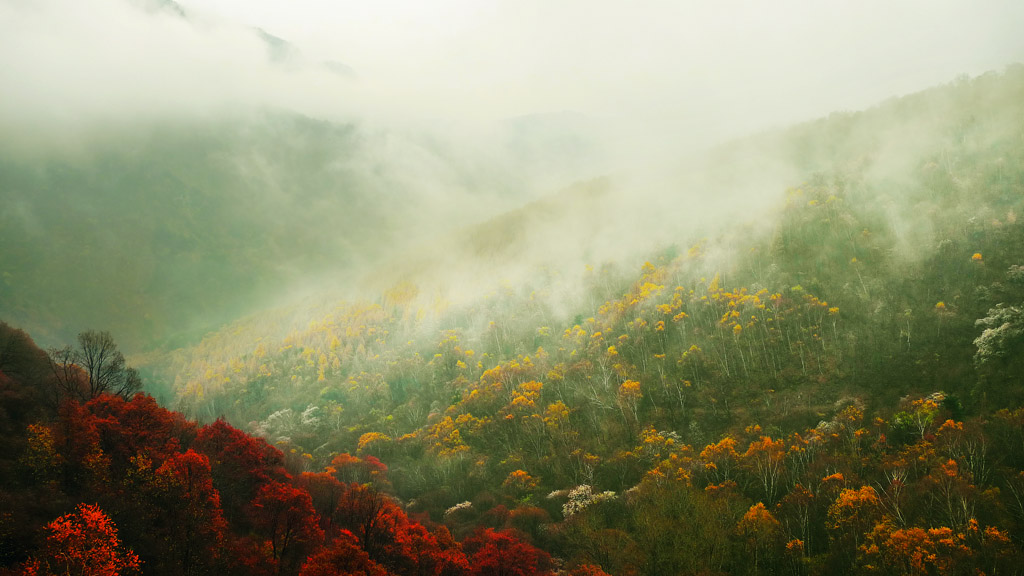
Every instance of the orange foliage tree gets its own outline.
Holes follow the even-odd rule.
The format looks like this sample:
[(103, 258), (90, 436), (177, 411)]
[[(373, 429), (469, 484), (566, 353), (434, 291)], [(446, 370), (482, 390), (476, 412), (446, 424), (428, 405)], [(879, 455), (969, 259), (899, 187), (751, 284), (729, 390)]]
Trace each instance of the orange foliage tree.
[(867, 531), (872, 529), (881, 518), (882, 505), (874, 488), (866, 485), (858, 489), (843, 489), (828, 511), (826, 524), (834, 543), (841, 553), (854, 554), (859, 547), (862, 537)]
[(781, 526), (779, 522), (765, 507), (763, 503), (759, 502), (749, 508), (737, 524), (737, 534), (744, 539), (747, 549), (753, 553), (753, 564), (754, 572), (758, 573), (762, 561), (768, 557), (781, 541)]

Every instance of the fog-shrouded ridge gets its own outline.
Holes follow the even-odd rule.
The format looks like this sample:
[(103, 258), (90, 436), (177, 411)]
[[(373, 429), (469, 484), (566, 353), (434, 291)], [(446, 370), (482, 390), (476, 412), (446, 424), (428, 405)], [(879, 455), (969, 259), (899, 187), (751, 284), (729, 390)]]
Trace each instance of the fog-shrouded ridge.
[(1011, 573), (1024, 561), (1024, 218), (1024, 5), (1004, 0), (918, 2), (646, 2), (637, 6), (584, 2), (238, 0), (0, 0), (0, 573), (53, 574), (99, 559), (113, 572), (314, 576), (338, 573), (477, 575), (505, 570), (538, 575), (684, 574)]
[[(1024, 20), (1024, 8), (1014, 2), (778, 5), (655, 3), (629, 10), (611, 5), (447, 2), (430, 6), (399, 2), (362, 5), (307, 1), (285, 8), (278, 4), (157, 0), (39, 1), (0, 2), (0, 315), (27, 328), (44, 344), (62, 343), (84, 328), (110, 328), (128, 350), (196, 341), (204, 332), (255, 310), (323, 292), (368, 298), (410, 277), (458, 299), (474, 297), (499, 281), (518, 282), (543, 267), (567, 270), (629, 259), (660, 247), (716, 235), (725, 226), (770, 233), (772, 219), (748, 217), (776, 206), (785, 189), (819, 170), (861, 162), (876, 181), (894, 181), (947, 134), (946, 125), (929, 119), (900, 125), (902, 110), (891, 104), (848, 137), (824, 139), (848, 148), (822, 149), (819, 138), (782, 137), (778, 127), (841, 110), (858, 109), (965, 74), (976, 75), (1024, 58), (1024, 41), (1013, 24)], [(904, 224), (908, 247), (928, 232), (913, 223), (913, 205), (893, 201), (891, 218)], [(930, 100), (927, 118), (941, 118), (959, 103)]]
[[(179, 393), (203, 380), (205, 367), (232, 362), (231, 353), (246, 358), (257, 347), (289, 349), (287, 344), (343, 318), (364, 306), (379, 305), (390, 311), (396, 298), (416, 311), (414, 326), (386, 339), (392, 353), (410, 336), (427, 349), (444, 329), (456, 330), (469, 346), (492, 338), (494, 319), (507, 321), (520, 329), (572, 327), (627, 290), (646, 259), (675, 270), (681, 284), (705, 283), (713, 278), (744, 278), (756, 288), (801, 287), (872, 310), (871, 327), (908, 312), (887, 301), (896, 288), (859, 276), (856, 253), (879, 275), (896, 277), (952, 255), (970, 262), (971, 254), (988, 241), (977, 227), (1013, 225), (1020, 211), (1012, 169), (1023, 128), (1020, 121), (1024, 97), (1024, 66), (957, 81), (854, 113), (843, 113), (727, 143), (680, 165), (673, 183), (694, 193), (650, 197), (638, 192), (666, 182), (622, 176), (589, 180), (474, 225), (461, 227), (381, 260), (348, 289), (327, 285), (287, 298), (290, 305), (251, 316), (208, 337), (200, 346), (148, 360), (168, 382), (177, 381)], [(937, 285), (922, 298), (967, 298)], [(1007, 166), (1005, 179), (991, 182), (990, 173)], [(531, 337), (515, 343), (527, 354)], [(528, 303), (529, 308), (519, 311), (502, 308)]]

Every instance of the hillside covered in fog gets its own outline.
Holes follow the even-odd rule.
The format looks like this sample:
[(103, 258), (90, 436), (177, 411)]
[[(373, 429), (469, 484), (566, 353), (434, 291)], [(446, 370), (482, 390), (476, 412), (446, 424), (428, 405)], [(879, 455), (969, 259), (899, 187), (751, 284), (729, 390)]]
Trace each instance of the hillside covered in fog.
[(1024, 555), (1024, 64), (1023, 7), (1012, 1), (834, 5), (654, 2), (631, 8), (587, 2), (292, 3), (224, 0), (40, 0), (0, 6), (0, 575), (490, 576), (940, 574), (1020, 574)]
[[(1021, 255), (1023, 77), (1017, 68), (895, 99), (860, 113), (839, 115), (724, 146), (711, 155), (700, 178), (729, 214), (728, 226), (672, 226), (687, 213), (650, 213), (614, 182), (596, 181), (454, 235), (442, 248), (424, 248), (423, 261), (444, 263), (444, 274), (415, 266), (375, 297), (342, 301), (321, 300), (240, 321), (206, 337), (198, 346), (151, 358), (155, 381), (174, 383), (167, 397), (186, 413), (207, 420), (223, 416), (276, 444), (303, 469), (318, 470), (339, 452), (378, 457), (390, 467), (389, 491), (458, 534), (531, 514), (531, 541), (560, 557), (599, 564), (612, 573), (676, 573), (685, 566), (742, 572), (750, 567), (728, 548), (747, 521), (766, 522), (765, 561), (779, 571), (797, 546), (800, 570), (845, 570), (880, 555), (838, 538), (835, 497), (864, 485), (878, 501), (877, 519), (895, 522), (892, 529), (943, 527), (968, 540), (967, 520), (1016, 531), (1012, 485), (1018, 448), (989, 452), (1014, 409), (1021, 401)], [(760, 210), (728, 199), (728, 188), (740, 182), (747, 198), (756, 190), (756, 167), (787, 161), (798, 176), (784, 189), (763, 188)], [(631, 261), (586, 260), (618, 241), (638, 251)], [(639, 248), (659, 235), (628, 230), (642, 223), (677, 233), (678, 242)], [(957, 488), (938, 501), (932, 493), (946, 466), (956, 464)], [(982, 551), (964, 543), (967, 560), (944, 560), (970, 566)]]

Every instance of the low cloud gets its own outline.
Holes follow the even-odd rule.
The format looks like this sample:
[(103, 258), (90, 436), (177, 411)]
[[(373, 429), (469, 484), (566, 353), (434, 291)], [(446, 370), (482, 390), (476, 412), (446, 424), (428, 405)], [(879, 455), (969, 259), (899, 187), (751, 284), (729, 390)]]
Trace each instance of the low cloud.
[[(536, 265), (561, 266), (619, 258), (703, 234), (735, 219), (736, 206), (750, 214), (767, 209), (807, 171), (785, 152), (762, 146), (740, 163), (706, 157), (704, 151), (724, 141), (876, 102), (1024, 59), (1024, 5), (1017, 1), (859, 2), (785, 0), (769, 3), (729, 0), (713, 3), (660, 0), (634, 5), (601, 2), (471, 1), (192, 0), (0, 0), (0, 155), (28, 175), (41, 158), (102, 156), (113, 166), (132, 162), (139, 150), (165, 150), (152, 141), (230, 126), (231, 142), (178, 144), (212, 151), (186, 165), (208, 167), (240, 197), (263, 195), (226, 210), (242, 229), (247, 214), (258, 214), (253, 223), (272, 222), (284, 245), (300, 231), (312, 249), (295, 248), (301, 254), (328, 252), (322, 246), (352, 247), (335, 260), (374, 270), (387, 254), (426, 261), (430, 250), (449, 250), (434, 262), (442, 277), (466, 259), (450, 243), (468, 242), (460, 233), (525, 205), (526, 214), (520, 253), (502, 253), (495, 268), (474, 264), (460, 274), (527, 278)], [(290, 259), (277, 264), (293, 290), (308, 292), (350, 276), (351, 267), (323, 271), (333, 259), (307, 266), (323, 272), (316, 280)], [(599, 208), (589, 213), (587, 195), (531, 206), (573, 183), (608, 175)], [(42, 207), (11, 201), (0, 216), (46, 237)], [(359, 223), (359, 241), (325, 222), (323, 231), (308, 229), (328, 214), (348, 216)], [(321, 136), (334, 144), (310, 154), (311, 177), (297, 154)], [(280, 129), (267, 115), (305, 115), (303, 128)], [(350, 135), (333, 137), (315, 126), (320, 120), (352, 127)], [(310, 182), (319, 187), (307, 203), (294, 188)], [(201, 259), (205, 246), (196, 246), (179, 260)], [(17, 199), (25, 191), (0, 189), (0, 199)], [(103, 174), (98, 161), (82, 173)], [(178, 165), (169, 160), (163, 169), (172, 176)], [(124, 269), (139, 264), (126, 255)]]

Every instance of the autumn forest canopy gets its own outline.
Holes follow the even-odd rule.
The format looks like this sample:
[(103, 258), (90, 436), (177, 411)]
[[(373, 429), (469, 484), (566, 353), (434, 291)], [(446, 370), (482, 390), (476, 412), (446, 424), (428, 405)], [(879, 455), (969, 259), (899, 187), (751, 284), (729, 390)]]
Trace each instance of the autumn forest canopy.
[[(257, 3), (260, 18), (277, 14), (286, 38), (252, 25), (231, 27), (196, 2), (100, 0), (94, 15), (48, 0), (36, 7), (0, 5), (1, 46), (36, 46), (45, 24), (64, 29), (66, 46), (91, 38), (80, 78), (107, 58), (110, 87), (89, 79), (75, 100), (62, 101), (29, 76), (0, 103), (0, 550), (0, 575), (510, 576), (545, 575), (1021, 575), (1024, 564), (1024, 64), (974, 69), (852, 101), (853, 84), (805, 91), (797, 72), (764, 81), (752, 52), (718, 56), (735, 86), (692, 61), (680, 87), (662, 78), (661, 55), (646, 64), (602, 44), (603, 7), (580, 21), (589, 48), (563, 44), (537, 23), (538, 44), (511, 60), (490, 48), (513, 37), (521, 15), (471, 11), (451, 21), (353, 12), (347, 41)], [(97, 40), (96, 13), (147, 32), (133, 37), (145, 66)], [(403, 66), (359, 34), (383, 22), (410, 56)], [(834, 55), (822, 14), (787, 24)], [(624, 15), (622, 26), (650, 25), (648, 41), (683, 50), (671, 29)], [(742, 84), (767, 112), (755, 122), (732, 97)], [(703, 13), (706, 39), (734, 33), (714, 15)], [(606, 92), (613, 107), (561, 81), (567, 77)], [(578, 100), (579, 108), (538, 103), (544, 90)], [(636, 91), (605, 83), (608, 67), (619, 66)], [(556, 47), (605, 57), (565, 64)], [(129, 73), (161, 88), (152, 94), (121, 78)], [(409, 71), (436, 56), (454, 68)], [(794, 54), (765, 36), (764, 54)], [(327, 47), (346, 47), (353, 60), (326, 57)], [(35, 58), (61, 70), (52, 53), (40, 48)], [(446, 122), (449, 105), (465, 112), (461, 123)], [(214, 76), (228, 87), (215, 89), (196, 79)], [(451, 93), (454, 84), (490, 103)], [(478, 56), (454, 49), (469, 38)], [(21, 64), (0, 55), (0, 71)], [(479, 69), (487, 57), (507, 67)]]

